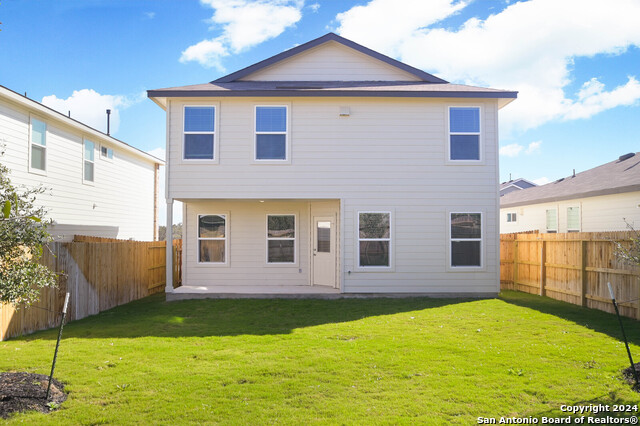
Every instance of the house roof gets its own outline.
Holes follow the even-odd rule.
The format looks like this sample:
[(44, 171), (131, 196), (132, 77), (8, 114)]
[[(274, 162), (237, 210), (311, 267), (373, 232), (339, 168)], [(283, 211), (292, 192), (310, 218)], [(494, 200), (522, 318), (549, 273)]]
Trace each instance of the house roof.
[(4, 99), (20, 105), (29, 110), (35, 111), (44, 117), (60, 122), (94, 138), (101, 141), (110, 143), (114, 146), (122, 149), (146, 160), (157, 164), (164, 165), (164, 161), (150, 154), (102, 132), (44, 105), (4, 86), (0, 85), (0, 99)]
[(446, 81), (426, 72), (401, 62), (347, 39), (333, 33), (329, 33), (325, 35), (313, 40), (285, 51), (235, 72), (212, 81), (212, 83), (226, 83), (236, 81), (265, 68), (299, 54), (330, 41), (333, 41), (353, 49), (359, 52), (398, 68), (411, 74), (425, 82), (436, 83), (448, 83)]
[(500, 190), (503, 190), (510, 187), (514, 187), (520, 189), (526, 189), (532, 187), (537, 186), (536, 184), (527, 180), (523, 178), (517, 178), (500, 184)]
[(504, 208), (589, 197), (629, 192), (640, 191), (640, 152), (627, 154), (613, 161), (602, 165), (548, 184), (511, 192), (500, 197), (500, 207)]
[[(276, 55), (272, 57), (208, 83), (152, 90), (148, 90), (148, 96), (161, 107), (166, 108), (166, 99), (172, 97), (274, 97), (278, 96), (295, 97), (423, 97), (454, 98), (496, 98), (501, 100), (500, 108), (517, 97), (517, 92), (448, 83), (444, 80), (379, 53), (332, 33), (324, 36)], [(336, 42), (390, 65), (417, 77), (419, 81), (241, 81), (242, 78), (328, 42)]]

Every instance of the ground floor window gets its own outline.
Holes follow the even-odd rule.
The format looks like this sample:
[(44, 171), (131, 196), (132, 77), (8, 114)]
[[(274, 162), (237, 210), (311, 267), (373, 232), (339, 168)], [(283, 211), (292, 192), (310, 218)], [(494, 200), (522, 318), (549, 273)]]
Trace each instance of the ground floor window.
[(517, 219), (516, 214), (517, 213), (507, 213), (507, 222), (516, 222)]
[(546, 229), (547, 233), (555, 233), (558, 231), (557, 222), (557, 213), (556, 209), (549, 209), (547, 210), (546, 211)]
[(198, 215), (198, 241), (199, 263), (226, 263), (227, 231), (227, 216), (223, 214), (215, 215)]
[(580, 212), (579, 207), (567, 207), (567, 232), (580, 232)]
[(269, 214), (267, 217), (267, 263), (295, 263), (295, 236), (296, 232), (295, 223), (296, 217), (292, 214)]
[(390, 267), (391, 225), (391, 212), (359, 212), (358, 217), (358, 235), (359, 267)]
[(451, 267), (482, 267), (482, 213), (450, 213), (450, 241)]

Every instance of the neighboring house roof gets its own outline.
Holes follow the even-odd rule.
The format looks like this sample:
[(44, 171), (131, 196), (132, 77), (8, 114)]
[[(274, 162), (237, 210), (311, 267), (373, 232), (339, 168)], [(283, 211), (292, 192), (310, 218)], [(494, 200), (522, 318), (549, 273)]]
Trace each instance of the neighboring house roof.
[(1, 85), (0, 86), (0, 99), (5, 99), (14, 102), (31, 111), (35, 111), (42, 116), (61, 122), (79, 131), (96, 138), (104, 142), (109, 142), (114, 146), (122, 149), (146, 160), (157, 164), (164, 165), (164, 161), (152, 155), (91, 127), (81, 122), (61, 113), (38, 102)]
[(525, 189), (537, 186), (536, 184), (527, 180), (523, 178), (516, 178), (518, 179), (511, 180), (500, 184), (500, 195), (502, 196), (513, 191)]
[(588, 170), (556, 181), (545, 185), (528, 188), (524, 190), (510, 192), (500, 198), (500, 207), (504, 208), (581, 198), (629, 192), (640, 191), (640, 153), (622, 155), (616, 160)]
[[(503, 107), (517, 97), (517, 92), (448, 83), (444, 80), (379, 53), (332, 33), (286, 51), (238, 71), (208, 83), (152, 90), (148, 90), (148, 96), (161, 107), (166, 108), (166, 97), (215, 97), (276, 96), (299, 97), (309, 96), (318, 97), (430, 97), (463, 98), (492, 98), (501, 100), (499, 107)], [(241, 79), (269, 67), (315, 48), (326, 43), (338, 43), (360, 53), (410, 74), (416, 81), (249, 81)]]

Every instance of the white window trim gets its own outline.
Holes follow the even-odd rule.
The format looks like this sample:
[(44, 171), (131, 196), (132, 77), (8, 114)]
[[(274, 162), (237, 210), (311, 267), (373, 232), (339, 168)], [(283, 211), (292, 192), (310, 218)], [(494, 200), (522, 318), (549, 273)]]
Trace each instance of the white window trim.
[[(203, 213), (197, 215), (196, 226), (196, 263), (198, 266), (217, 267), (229, 266), (230, 264), (229, 242), (230, 228), (230, 219), (229, 212), (225, 212), (223, 213)], [(225, 218), (225, 238), (216, 237), (218, 238), (212, 238), (200, 237), (199, 232), (200, 216), (221, 216)], [(219, 241), (224, 240), (225, 260), (224, 262), (204, 262), (200, 261), (200, 254), (199, 250), (200, 246), (199, 242), (205, 240)]]
[[(277, 104), (258, 104), (254, 105), (253, 130), (253, 164), (291, 164), (291, 149), (290, 147), (291, 143), (290, 130), (291, 126), (290, 122), (291, 108), (291, 103), (281, 103)], [(257, 132), (257, 109), (260, 107), (286, 107), (286, 132)], [(257, 159), (257, 134), (282, 134), (285, 134), (285, 160), (269, 159)]]
[[(92, 141), (91, 139), (83, 138), (82, 151), (82, 180), (83, 184), (94, 186), (95, 185), (96, 175), (96, 142)], [(91, 142), (94, 146), (93, 150), (94, 152), (94, 160), (92, 161), (85, 159), (85, 146), (86, 142)], [(93, 164), (93, 181), (85, 179), (85, 167), (87, 161)]]
[[(485, 212), (480, 210), (468, 211), (462, 211), (456, 210), (456, 211), (447, 211), (447, 271), (452, 272), (474, 272), (486, 270), (485, 259)], [(452, 214), (480, 214), (481, 233), (480, 238), (452, 238), (451, 231), (451, 218)], [(452, 241), (480, 241), (480, 266), (452, 266)]]
[[(290, 267), (298, 265), (298, 234), (299, 236), (298, 227), (298, 214), (296, 213), (286, 212), (288, 213), (267, 213), (265, 217), (265, 261), (267, 266), (281, 266)], [(294, 240), (294, 262), (269, 262), (269, 240)], [(269, 237), (269, 216), (294, 216), (294, 238), (285, 238)]]
[[(581, 215), (582, 211), (581, 207), (579, 205), (575, 205), (573, 206), (567, 206), (567, 232), (581, 232), (582, 219)], [(576, 228), (569, 228), (569, 209), (572, 208), (577, 208), (578, 210), (578, 227)]]
[[(559, 231), (559, 219), (558, 215), (559, 209), (556, 207), (552, 208), (546, 208), (545, 211), (545, 232), (548, 233), (558, 233)], [(556, 227), (554, 228), (549, 228), (548, 226), (547, 215), (547, 211), (549, 211), (550, 210), (555, 210), (556, 222)], [(549, 231), (554, 231), (552, 232)]]
[[(112, 148), (111, 148), (105, 144), (100, 144), (99, 151), (99, 157), (103, 160), (111, 162), (113, 162), (113, 156), (114, 152)], [(102, 149), (105, 148), (109, 151), (111, 151), (112, 156), (110, 159), (108, 156), (108, 152), (106, 157), (102, 155)]]
[[(446, 162), (450, 164), (454, 164), (458, 165), (462, 164), (471, 165), (480, 165), (484, 164), (484, 157), (483, 152), (484, 142), (483, 133), (484, 135), (483, 126), (483, 119), (484, 113), (482, 105), (468, 105), (449, 105), (446, 110)], [(451, 135), (478, 135), (479, 153), (479, 160), (457, 160), (451, 159)], [(450, 126), (451, 126), (450, 120), (451, 108), (478, 108), (479, 112), (479, 132), (451, 132)]]
[[(47, 175), (48, 163), (47, 147), (48, 137), (48, 123), (43, 119), (38, 116), (30, 115), (29, 118), (28, 141), (28, 171), (31, 173), (45, 176)], [(45, 145), (36, 145), (44, 150), (45, 166), (44, 170), (39, 169), (31, 167), (32, 161), (32, 145), (33, 121), (34, 119), (41, 122), (45, 124)]]
[(507, 223), (516, 223), (517, 221), (517, 213), (515, 212), (510, 212), (508, 213), (507, 214)]
[[(356, 255), (354, 269), (358, 271), (369, 272), (393, 272), (395, 267), (394, 245), (393, 241), (394, 235), (394, 212), (390, 210), (360, 210), (356, 212), (356, 221), (355, 234), (356, 249), (355, 251)], [(364, 213), (380, 213), (389, 214), (389, 238), (360, 238), (359, 231), (359, 225), (360, 215)], [(389, 266), (360, 266), (360, 241), (389, 241)]]
[[(193, 104), (183, 105), (182, 112), (181, 135), (181, 156), (180, 158), (182, 162), (192, 164), (219, 164), (219, 117), (220, 102), (213, 102), (215, 103), (199, 104)], [(184, 130), (185, 126), (186, 107), (210, 107), (214, 108), (214, 130), (211, 132), (197, 131), (199, 132), (188, 132)], [(185, 134), (213, 134), (213, 159), (185, 159)]]

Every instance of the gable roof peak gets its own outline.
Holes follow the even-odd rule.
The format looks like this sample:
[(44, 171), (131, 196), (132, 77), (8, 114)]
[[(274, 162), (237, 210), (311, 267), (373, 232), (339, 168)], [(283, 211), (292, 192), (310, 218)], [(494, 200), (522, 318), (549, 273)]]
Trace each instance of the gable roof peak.
[(427, 83), (448, 83), (448, 82), (433, 75), (399, 61), (340, 36), (331, 32), (320, 37), (303, 44), (294, 47), (264, 60), (232, 73), (214, 80), (210, 83), (227, 83), (239, 80), (249, 75), (304, 52), (328, 42), (335, 42), (355, 50), (372, 58), (376, 59), (410, 74)]

